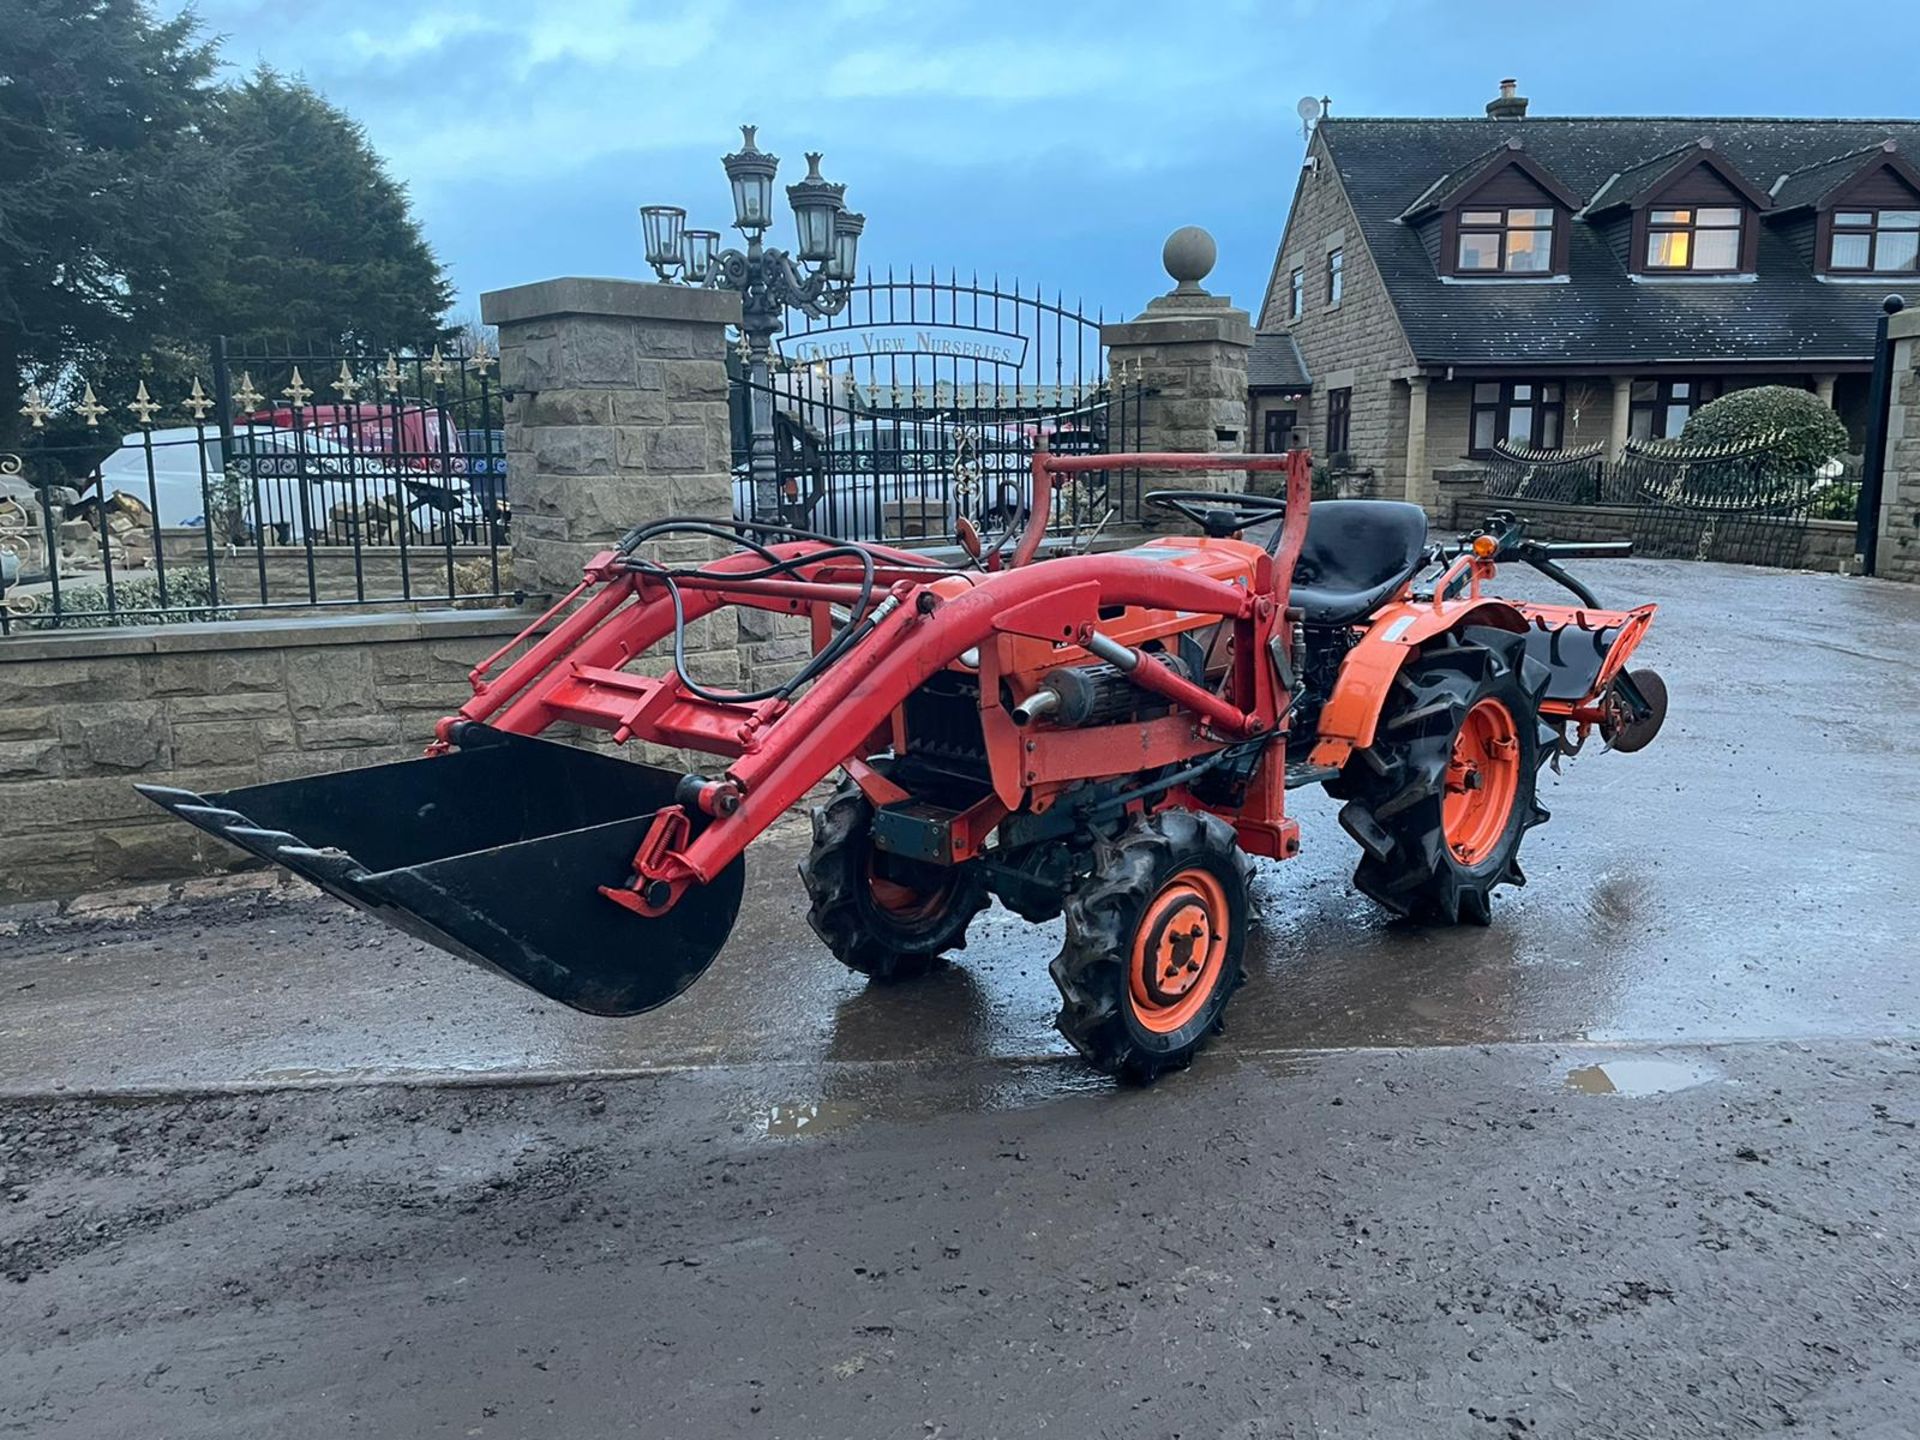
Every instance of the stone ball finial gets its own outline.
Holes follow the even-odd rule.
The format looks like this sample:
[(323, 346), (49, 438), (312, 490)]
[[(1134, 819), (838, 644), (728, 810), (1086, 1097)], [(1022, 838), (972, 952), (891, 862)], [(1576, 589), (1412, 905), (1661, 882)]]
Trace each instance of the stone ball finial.
[(1200, 282), (1213, 270), (1217, 257), (1217, 248), (1213, 237), (1204, 228), (1188, 225), (1175, 230), (1167, 239), (1163, 247), (1163, 264), (1169, 276), (1175, 280), (1178, 293), (1202, 293)]

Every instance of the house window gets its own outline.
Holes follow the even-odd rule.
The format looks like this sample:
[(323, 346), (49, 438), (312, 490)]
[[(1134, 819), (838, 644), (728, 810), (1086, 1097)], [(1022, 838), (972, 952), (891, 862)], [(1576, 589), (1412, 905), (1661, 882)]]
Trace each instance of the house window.
[(1834, 213), (1829, 267), (1835, 271), (1905, 273), (1920, 271), (1920, 209), (1840, 211)]
[(1337, 306), (1341, 301), (1344, 291), (1344, 250), (1337, 248), (1327, 253), (1327, 303), (1329, 307)]
[(1300, 320), (1304, 314), (1305, 278), (1304, 267), (1296, 267), (1290, 272), (1289, 285), (1289, 319), (1295, 321)]
[(1552, 267), (1554, 212), (1551, 208), (1513, 208), (1463, 211), (1459, 218), (1456, 269), (1461, 274), (1550, 274)]
[(1742, 207), (1707, 207), (1653, 208), (1649, 215), (1645, 264), (1648, 270), (1723, 273), (1737, 271), (1740, 261), (1743, 215)]
[(1293, 409), (1267, 411), (1264, 417), (1264, 453), (1275, 454), (1287, 452), (1292, 446), (1292, 436), (1297, 424), (1297, 411)]
[(1630, 435), (1637, 439), (1678, 439), (1692, 413), (1717, 395), (1718, 388), (1713, 381), (1688, 380), (1633, 381), (1630, 392)]
[(1351, 388), (1340, 388), (1327, 391), (1327, 453), (1329, 457), (1346, 453), (1349, 448), (1350, 428)]
[(1485, 381), (1474, 384), (1471, 402), (1469, 454), (1478, 459), (1490, 455), (1495, 442), (1504, 441), (1511, 445), (1556, 450), (1562, 447), (1564, 427), (1564, 387), (1560, 382)]

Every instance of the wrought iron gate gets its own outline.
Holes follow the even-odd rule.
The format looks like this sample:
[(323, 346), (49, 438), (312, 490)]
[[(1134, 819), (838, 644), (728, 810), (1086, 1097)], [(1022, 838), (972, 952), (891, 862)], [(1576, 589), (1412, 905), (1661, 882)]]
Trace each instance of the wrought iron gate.
[[(742, 375), (734, 381), (734, 495), (738, 514), (777, 520), (841, 537), (899, 542), (948, 539), (963, 514), (990, 536), (1024, 524), (1031, 501), (1029, 473), (1033, 450), (1042, 439), (1054, 452), (1101, 453), (1139, 448), (1141, 384), (1107, 375), (1098, 316), (1038, 294), (911, 273), (856, 284), (843, 311), (823, 320), (793, 314), (766, 385), (774, 419), (780, 514), (760, 515), (747, 466), (753, 383)], [(1063, 495), (1054, 527), (1071, 530), (1136, 520), (1138, 478), (1115, 471), (1093, 473)]]

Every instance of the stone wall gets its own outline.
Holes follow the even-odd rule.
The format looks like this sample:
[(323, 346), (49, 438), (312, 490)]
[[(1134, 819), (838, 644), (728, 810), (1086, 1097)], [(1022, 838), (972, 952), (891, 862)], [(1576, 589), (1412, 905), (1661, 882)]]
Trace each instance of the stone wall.
[[(1480, 489), (1456, 484), (1442, 486), (1452, 509), (1446, 520), (1450, 529), (1462, 533), (1479, 527), (1493, 508), (1511, 511), (1527, 521), (1531, 537), (1545, 541), (1584, 542), (1630, 539), (1645, 543), (1652, 532), (1642, 533), (1643, 513), (1627, 506), (1574, 506), (1515, 500), (1490, 502)], [(1804, 523), (1800, 546), (1790, 567), (1836, 573), (1851, 573), (1855, 563), (1856, 531), (1851, 521), (1813, 520)], [(1736, 553), (1721, 558), (1750, 563), (1771, 562), (1776, 553), (1774, 544), (1754, 544), (1751, 555)], [(1747, 533), (1757, 535), (1766, 521), (1750, 521)]]
[[(223, 600), (235, 604), (281, 603), (305, 604), (311, 593), (326, 602), (348, 601), (364, 593), (368, 605), (389, 609), (404, 593), (426, 602), (444, 599), (448, 593), (448, 548), (430, 543), (413, 543), (404, 552), (396, 545), (362, 545), (357, 555), (351, 546), (316, 546), (313, 556), (313, 586), (310, 592), (307, 552), (301, 546), (272, 546), (262, 554), (247, 546), (230, 553), (217, 546), (215, 564)], [(451, 546), (455, 593), (480, 593), (494, 590), (493, 553), (486, 544)], [(169, 567), (207, 568), (205, 536), (202, 530), (172, 529), (161, 531), (163, 553)], [(499, 590), (510, 595), (515, 587), (511, 548), (499, 549)], [(151, 577), (151, 568), (129, 573)], [(81, 583), (99, 583), (97, 577)]]
[(1895, 343), (1892, 402), (1889, 413), (1888, 446), (1879, 530), (1876, 573), (1884, 578), (1920, 583), (1920, 308), (1893, 316), (1888, 330)]
[[(1372, 493), (1386, 498), (1404, 497), (1408, 390), (1404, 377), (1412, 371), (1413, 357), (1335, 169), (1316, 134), (1308, 153), (1318, 157), (1317, 168), (1304, 172), (1258, 325), (1263, 332), (1293, 331), (1313, 382), (1311, 404), (1300, 406), (1308, 445), (1318, 458), (1327, 452), (1326, 397), (1329, 388), (1352, 389), (1348, 451), (1355, 467), (1373, 470)], [(1344, 293), (1338, 306), (1327, 304), (1327, 255), (1336, 247), (1343, 252)], [(1296, 265), (1305, 271), (1304, 315), (1297, 323), (1287, 318), (1288, 276)]]
[(241, 853), (169, 817), (134, 792), (136, 781), (209, 791), (412, 757), (432, 738), (432, 725), (469, 697), (468, 671), (526, 624), (524, 612), (495, 610), (396, 617), (252, 621), (15, 636), (0, 644), (0, 902), (85, 893), (126, 883), (206, 873), (244, 863)]

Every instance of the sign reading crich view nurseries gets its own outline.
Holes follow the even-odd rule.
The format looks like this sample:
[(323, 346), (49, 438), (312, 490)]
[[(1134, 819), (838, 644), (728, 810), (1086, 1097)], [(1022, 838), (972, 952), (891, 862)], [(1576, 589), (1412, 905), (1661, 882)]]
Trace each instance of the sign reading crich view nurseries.
[(930, 355), (1018, 368), (1025, 365), (1028, 337), (953, 325), (927, 323), (825, 328), (787, 338), (778, 348), (790, 360), (807, 363), (896, 354)]

